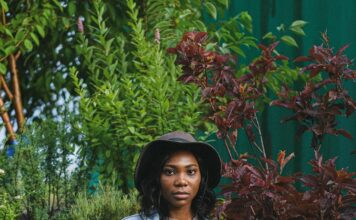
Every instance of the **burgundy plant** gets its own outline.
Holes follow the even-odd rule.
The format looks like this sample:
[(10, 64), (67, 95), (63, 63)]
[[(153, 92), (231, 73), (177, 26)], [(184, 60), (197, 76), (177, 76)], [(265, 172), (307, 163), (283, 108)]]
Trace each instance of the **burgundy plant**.
[[(343, 115), (350, 116), (356, 108), (356, 103), (348, 93), (343, 84), (345, 80), (356, 79), (356, 71), (350, 69), (351, 60), (343, 53), (347, 46), (342, 47), (335, 55), (329, 45), (327, 36), (324, 34), (323, 36), (325, 43), (319, 46), (313, 46), (310, 51), (308, 57), (303, 56), (296, 58), (295, 62), (307, 61), (312, 63), (301, 69), (301, 73), (310, 72), (309, 78), (303, 90), (294, 95), (289, 88), (285, 87), (279, 95), (280, 99), (272, 102), (272, 105), (280, 106), (294, 111), (293, 115), (283, 121), (295, 120), (301, 124), (299, 133), (303, 133), (306, 131), (311, 131), (313, 135), (311, 146), (317, 151), (320, 149), (323, 137), (327, 134), (336, 135), (340, 134), (350, 139), (353, 137), (345, 130), (337, 128), (336, 116)], [(315, 83), (312, 79), (318, 75), (322, 75), (322, 79)]]
[[(309, 57), (300, 57), (295, 61), (312, 61), (300, 72), (311, 72), (310, 78), (302, 91), (296, 93), (285, 85), (279, 95), (280, 100), (274, 100), (272, 104), (293, 110), (295, 114), (285, 120), (296, 120), (302, 123), (301, 133), (310, 129), (314, 135), (312, 145), (315, 150), (315, 160), (310, 161), (314, 173), (309, 175), (297, 174), (286, 176), (282, 175), (284, 167), (294, 157), (293, 153), (287, 156), (285, 151), (281, 151), (278, 156), (277, 161), (267, 158), (257, 117), (255, 104), (266, 92), (267, 74), (272, 73), (278, 69), (278, 61), (289, 59), (282, 55), (276, 55), (275, 49), (279, 42), (266, 46), (260, 45), (261, 55), (249, 65), (249, 73), (239, 77), (235, 76), (234, 61), (231, 55), (221, 54), (214, 51), (206, 51), (204, 47), (208, 37), (206, 32), (187, 32), (176, 47), (168, 49), (169, 52), (177, 55), (177, 64), (182, 65), (183, 75), (177, 79), (185, 83), (194, 83), (201, 89), (202, 99), (210, 108), (207, 118), (213, 121), (218, 129), (217, 136), (223, 140), (231, 159), (224, 166), (223, 176), (231, 180), (231, 184), (226, 184), (221, 187), (224, 198), (216, 208), (216, 217), (227, 219), (349, 219), (356, 217), (356, 183), (354, 177), (356, 173), (351, 173), (344, 169), (338, 171), (335, 166), (335, 159), (324, 162), (318, 151), (321, 145), (322, 138), (325, 134), (342, 135), (351, 138), (350, 134), (345, 130), (336, 128), (336, 117), (344, 112), (348, 117), (355, 109), (355, 103), (342, 85), (343, 80), (355, 78), (356, 73), (348, 68), (351, 62), (346, 56), (342, 54), (346, 47), (341, 48), (334, 56), (329, 46), (315, 46), (311, 49)], [(240, 128), (246, 131), (249, 142), (262, 153), (262, 158), (246, 155), (238, 155), (235, 145)], [(311, 79), (324, 72), (329, 73), (327, 77), (317, 82)], [(294, 186), (298, 181), (307, 188), (301, 192)], [(260, 138), (259, 145), (255, 134), (256, 129)], [(263, 163), (263, 166), (253, 165)]]

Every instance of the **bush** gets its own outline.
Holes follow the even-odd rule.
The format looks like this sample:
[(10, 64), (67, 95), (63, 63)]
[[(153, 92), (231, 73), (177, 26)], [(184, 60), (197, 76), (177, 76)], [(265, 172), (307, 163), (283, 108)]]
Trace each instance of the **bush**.
[(126, 216), (136, 213), (139, 209), (139, 204), (137, 200), (137, 191), (133, 191), (127, 195), (121, 191), (111, 186), (102, 186), (95, 195), (89, 195), (86, 193), (79, 193), (75, 201), (75, 203), (72, 207), (70, 213), (71, 218), (77, 220), (83, 220), (94, 219), (98, 220), (102, 219), (104, 220), (109, 219), (114, 220), (118, 219), (119, 220)]
[[(269, 104), (290, 109), (295, 113), (283, 121), (297, 120), (300, 125), (299, 134), (306, 132), (312, 132), (311, 146), (315, 153), (315, 159), (310, 161), (313, 171), (311, 175), (299, 174), (288, 176), (282, 175), (284, 166), (294, 157), (293, 153), (287, 156), (284, 150), (279, 153), (277, 161), (272, 160), (267, 157), (257, 114), (260, 109), (255, 106), (261, 98), (268, 97), (269, 75), (282, 73), (284, 61), (289, 59), (275, 51), (278, 41), (267, 46), (259, 45), (261, 56), (257, 57), (249, 66), (249, 71), (241, 76), (236, 76), (234, 67), (231, 63), (232, 59), (230, 55), (206, 50), (204, 46), (207, 38), (207, 33), (201, 32), (188, 32), (183, 37), (182, 41), (174, 48), (168, 50), (177, 55), (177, 64), (181, 64), (185, 74), (178, 78), (184, 83), (192, 83), (198, 85), (201, 89), (203, 101), (211, 105), (210, 114), (206, 117), (213, 121), (218, 129), (217, 136), (223, 140), (231, 160), (225, 164), (223, 176), (232, 181), (222, 186), (224, 200), (216, 211), (216, 215), (219, 219), (223, 217), (230, 219), (354, 219), (356, 215), (356, 187), (355, 172), (350, 172), (346, 169), (337, 169), (335, 163), (336, 158), (325, 161), (320, 153), (323, 139), (326, 135), (342, 135), (351, 139), (351, 135), (346, 130), (338, 128), (337, 116), (350, 116), (356, 109), (356, 103), (346, 90), (345, 81), (356, 78), (356, 71), (349, 68), (353, 62), (343, 53), (347, 46), (342, 47), (335, 53), (329, 45), (326, 33), (322, 35), (324, 42), (319, 46), (313, 46), (308, 57), (298, 57), (295, 61), (307, 61), (311, 63), (300, 70), (301, 74), (309, 73), (302, 91), (293, 91), (290, 85), (280, 82), (281, 89), (277, 94), (278, 98)], [(240, 131), (245, 131), (251, 145), (261, 153), (262, 157), (239, 154), (236, 149), (236, 141)], [(305, 191), (300, 191), (295, 187), (296, 183), (301, 183)], [(257, 163), (249, 163), (253, 159), (257, 159)]]

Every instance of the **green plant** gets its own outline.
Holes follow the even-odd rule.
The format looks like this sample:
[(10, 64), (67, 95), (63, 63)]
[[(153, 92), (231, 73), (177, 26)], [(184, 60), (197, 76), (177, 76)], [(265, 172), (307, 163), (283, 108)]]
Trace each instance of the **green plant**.
[(6, 165), (6, 172), (1, 182), (4, 192), (8, 195), (9, 201), (15, 201), (15, 198), (21, 198), (18, 204), (16, 214), (24, 216), (30, 219), (35, 219), (54, 218), (58, 212), (67, 209), (74, 193), (71, 188), (69, 167), (73, 164), (70, 158), (73, 154), (74, 149), (73, 146), (75, 142), (71, 133), (67, 133), (68, 129), (68, 123), (48, 120), (46, 122), (42, 122), (41, 126), (35, 125), (28, 127), (21, 138), (14, 156), (15, 157), (9, 158), (2, 153), (0, 159), (0, 166)]
[[(104, 183), (111, 178), (114, 172), (118, 173), (117, 184), (127, 193), (131, 183), (133, 170), (138, 151), (144, 144), (163, 133), (174, 130), (183, 130), (192, 132), (202, 125), (200, 118), (201, 114), (198, 93), (195, 87), (186, 87), (177, 82), (176, 78), (180, 73), (180, 69), (174, 65), (174, 58), (166, 56), (158, 43), (145, 37), (142, 19), (138, 19), (138, 10), (134, 1), (128, 1), (128, 13), (130, 18), (131, 38), (131, 44), (127, 44), (124, 36), (111, 33), (104, 18), (106, 11), (105, 5), (100, 1), (95, 1), (92, 19), (96, 25), (88, 27), (85, 34), (79, 33), (78, 51), (89, 74), (89, 84), (79, 80), (80, 73), (71, 68), (71, 75), (77, 91), (81, 98), (80, 103), (80, 110), (82, 121), (77, 127), (83, 132), (85, 144), (80, 147), (80, 158), (86, 166), (87, 176), (94, 173), (100, 174), (99, 179)], [(89, 186), (93, 186), (95, 191), (95, 183)]]
[(7, 193), (3, 193), (1, 194), (0, 195), (0, 203), (1, 201), (0, 210), (0, 218), (4, 220), (12, 220), (16, 219), (19, 214), (20, 210), (20, 206), (18, 201), (15, 200), (17, 199), (11, 198)]
[[(15, 198), (8, 195), (10, 194), (7, 193), (5, 187), (4, 189), (2, 183), (0, 186), (0, 218), (6, 220), (11, 220), (16, 219), (20, 211), (20, 209), (19, 202), (20, 204), (19, 198)], [(3, 183), (3, 177), (5, 174), (5, 170), (4, 170), (0, 168), (0, 182)]]
[(101, 186), (98, 190), (94, 195), (89, 195), (86, 193), (79, 193), (70, 211), (70, 218), (76, 220), (88, 220), (86, 219), (95, 220), (107, 220), (105, 219), (119, 220), (126, 216), (131, 215), (139, 211), (139, 204), (137, 198), (138, 193), (136, 191), (132, 191), (128, 194), (125, 194), (121, 191), (112, 186)]

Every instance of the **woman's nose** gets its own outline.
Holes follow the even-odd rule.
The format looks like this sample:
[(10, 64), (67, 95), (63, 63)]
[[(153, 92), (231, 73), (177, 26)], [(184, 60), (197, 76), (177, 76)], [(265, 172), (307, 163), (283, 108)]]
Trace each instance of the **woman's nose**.
[(175, 181), (175, 185), (178, 186), (186, 186), (187, 184), (187, 182), (184, 174), (179, 174), (181, 175), (177, 175), (177, 177)]

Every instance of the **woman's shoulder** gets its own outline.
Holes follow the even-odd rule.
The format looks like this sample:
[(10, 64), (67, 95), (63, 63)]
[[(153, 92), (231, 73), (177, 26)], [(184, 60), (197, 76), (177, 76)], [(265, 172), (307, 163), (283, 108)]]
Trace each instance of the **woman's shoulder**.
[(152, 213), (151, 215), (147, 216), (141, 213), (133, 214), (135, 215), (128, 216), (122, 219), (123, 220), (159, 220), (159, 216), (157, 212)]

